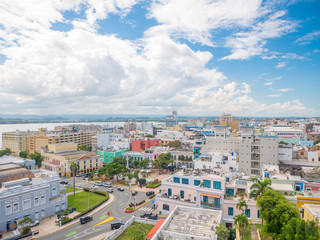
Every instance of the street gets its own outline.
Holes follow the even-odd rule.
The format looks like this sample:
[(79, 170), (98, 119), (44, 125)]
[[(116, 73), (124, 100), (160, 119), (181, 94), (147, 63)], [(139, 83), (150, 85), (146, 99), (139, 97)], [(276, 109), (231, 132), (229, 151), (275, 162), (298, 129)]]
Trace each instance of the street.
[[(38, 239), (45, 240), (70, 239), (89, 239), (111, 231), (111, 223), (120, 221), (125, 222), (130, 219), (134, 215), (139, 216), (146, 212), (151, 212), (152, 210), (153, 203), (151, 202), (145, 205), (140, 209), (132, 213), (124, 213), (125, 210), (131, 202), (134, 203), (134, 201), (137, 203), (147, 198), (146, 194), (142, 192), (138, 192), (137, 196), (132, 196), (130, 191), (126, 189), (122, 192), (118, 190), (115, 184), (113, 187), (114, 191), (112, 194), (115, 198), (113, 202), (104, 209), (96, 213), (92, 216), (93, 220), (85, 224), (78, 223), (67, 228), (53, 233)], [(75, 185), (79, 186), (80, 182), (83, 187), (89, 187), (93, 184), (83, 182), (78, 178)], [(115, 218), (107, 223), (103, 223), (97, 226), (94, 226), (106, 220), (111, 217)], [(106, 187), (100, 186), (97, 190), (106, 192)], [(72, 185), (72, 179), (67, 179), (71, 187)], [(108, 215), (108, 211), (110, 212), (110, 216)]]

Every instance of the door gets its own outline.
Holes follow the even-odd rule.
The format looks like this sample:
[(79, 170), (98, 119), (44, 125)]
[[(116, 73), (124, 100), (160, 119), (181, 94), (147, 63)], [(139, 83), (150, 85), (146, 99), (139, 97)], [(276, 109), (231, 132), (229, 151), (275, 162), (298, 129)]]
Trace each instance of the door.
[(184, 199), (184, 191), (181, 190), (180, 193), (180, 198), (183, 199)]
[(168, 191), (168, 195), (169, 197), (172, 196), (172, 189), (169, 188)]
[(203, 196), (203, 201), (204, 203), (208, 203), (208, 196)]

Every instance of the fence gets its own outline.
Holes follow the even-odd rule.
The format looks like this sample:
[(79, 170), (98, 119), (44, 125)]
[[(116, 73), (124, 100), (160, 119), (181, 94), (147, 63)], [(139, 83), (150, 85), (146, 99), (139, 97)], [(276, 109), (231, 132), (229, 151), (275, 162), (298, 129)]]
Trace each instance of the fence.
[(103, 240), (114, 240), (119, 237), (122, 233), (124, 233), (131, 224), (135, 222), (147, 224), (154, 225), (158, 222), (158, 220), (154, 220), (143, 218), (132, 216), (132, 218), (126, 222), (123, 226), (116, 230), (110, 235), (106, 236), (107, 237)]

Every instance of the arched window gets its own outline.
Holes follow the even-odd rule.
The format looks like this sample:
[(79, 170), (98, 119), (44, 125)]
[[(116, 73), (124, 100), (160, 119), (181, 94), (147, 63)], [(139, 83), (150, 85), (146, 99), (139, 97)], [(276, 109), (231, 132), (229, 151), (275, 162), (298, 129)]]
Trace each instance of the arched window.
[(163, 210), (169, 211), (169, 205), (167, 204), (163, 204)]

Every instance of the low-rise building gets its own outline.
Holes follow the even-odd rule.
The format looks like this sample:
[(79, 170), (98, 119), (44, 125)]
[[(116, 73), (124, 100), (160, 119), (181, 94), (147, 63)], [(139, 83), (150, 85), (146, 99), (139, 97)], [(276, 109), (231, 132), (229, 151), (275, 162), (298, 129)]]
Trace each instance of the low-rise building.
[(121, 157), (123, 154), (129, 151), (129, 149), (123, 149), (112, 147), (111, 148), (107, 148), (105, 151), (101, 150), (97, 150), (97, 155), (98, 155), (102, 158), (103, 164), (106, 164), (112, 162), (114, 159), (115, 158)]
[(2, 156), (4, 157), (0, 157), (0, 166), (3, 165), (11, 164), (15, 164), (26, 168), (30, 170), (34, 170), (35, 168), (35, 160), (27, 159), (22, 158), (13, 156)]
[(320, 225), (320, 205), (308, 204), (304, 204), (303, 207), (304, 211), (303, 218), (305, 221), (314, 221), (319, 227)]

